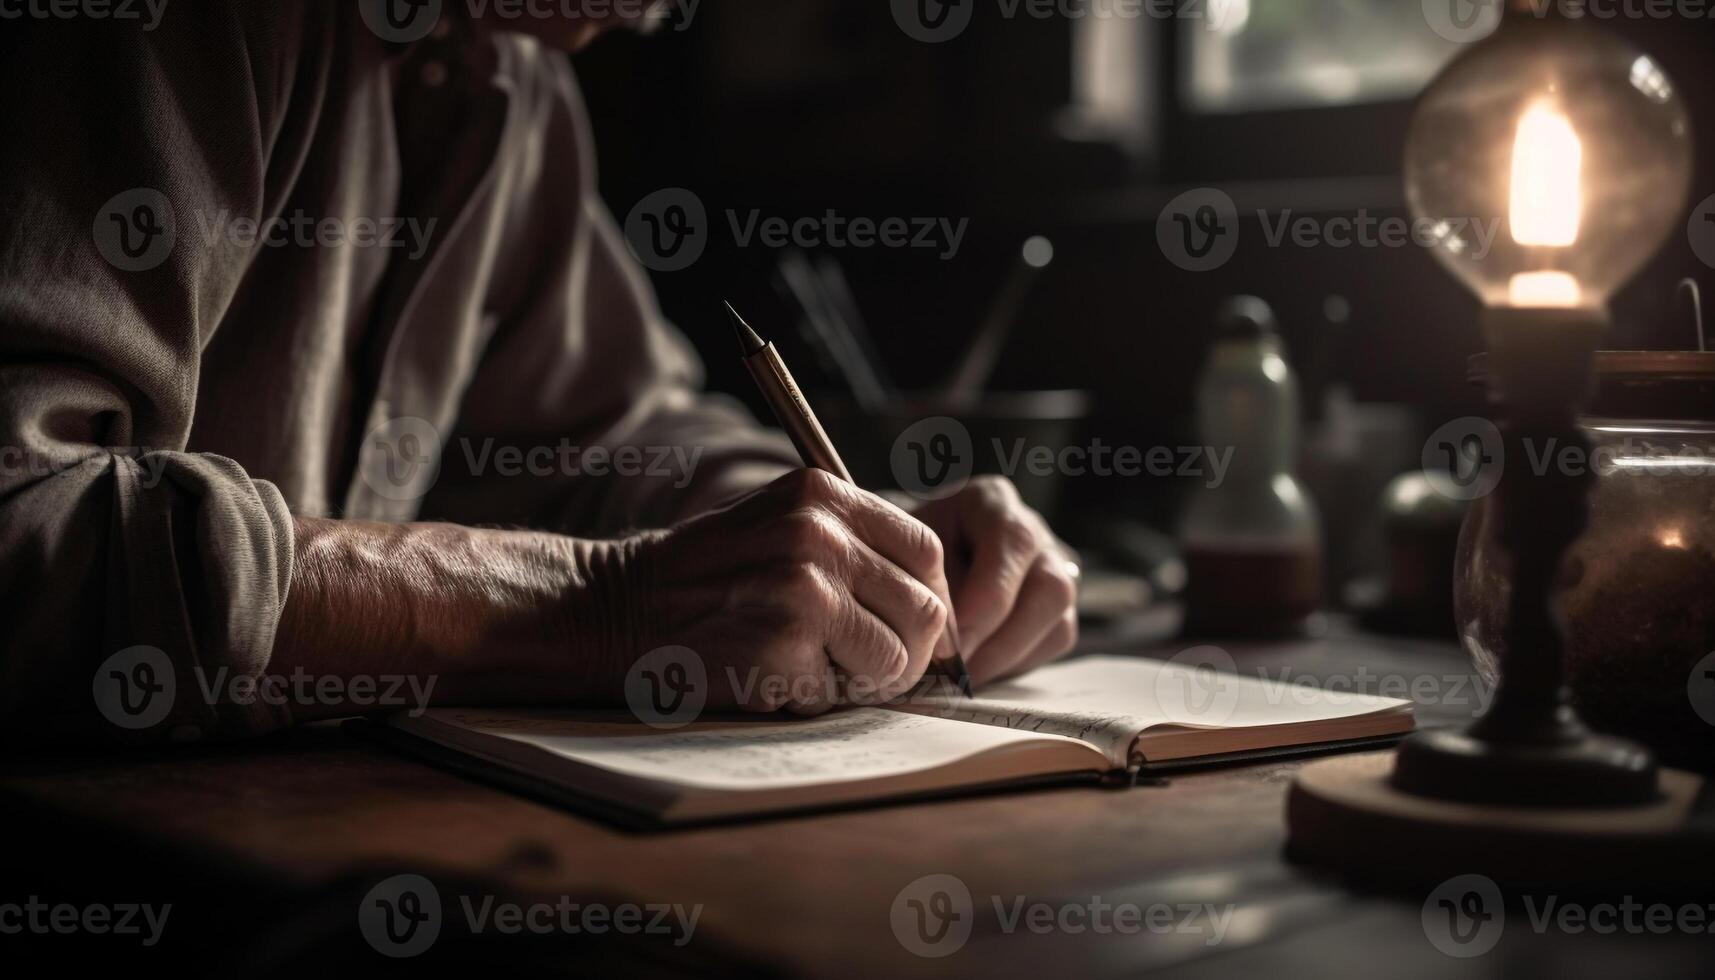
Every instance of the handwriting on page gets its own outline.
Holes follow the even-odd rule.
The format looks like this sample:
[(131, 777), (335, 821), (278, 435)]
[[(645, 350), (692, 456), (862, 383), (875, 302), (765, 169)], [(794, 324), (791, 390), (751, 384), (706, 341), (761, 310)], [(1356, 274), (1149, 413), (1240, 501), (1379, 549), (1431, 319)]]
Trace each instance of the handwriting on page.
[(1141, 727), (1137, 718), (1102, 712), (1063, 710), (1046, 712), (1039, 708), (990, 699), (950, 700), (930, 706), (907, 708), (980, 725), (1074, 738), (1098, 749), (1116, 766), (1124, 766), (1127, 762), (1131, 746)]
[(887, 776), (942, 766), (1024, 737), (1011, 731), (872, 709), (858, 709), (807, 720), (708, 722), (677, 731), (637, 734), (636, 726), (603, 725), (596, 735), (587, 723), (567, 724), (540, 717), (531, 724), (491, 724), (482, 712), (461, 713), (460, 722), (489, 733), (515, 739), (591, 764), (639, 776), (728, 789), (756, 789)]

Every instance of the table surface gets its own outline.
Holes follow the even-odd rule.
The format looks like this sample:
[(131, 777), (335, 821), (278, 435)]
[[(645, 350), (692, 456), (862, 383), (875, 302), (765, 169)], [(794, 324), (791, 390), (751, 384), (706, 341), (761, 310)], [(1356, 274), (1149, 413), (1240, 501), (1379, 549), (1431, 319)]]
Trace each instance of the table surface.
[[(1658, 976), (1709, 976), (1715, 938), (1569, 935), (1512, 926), (1495, 952), (1469, 961), (1445, 956), (1425, 938), (1423, 895), (1361, 893), (1285, 860), (1284, 800), (1299, 761), (1271, 761), (1175, 776), (1167, 782), (1122, 791), (1074, 787), (894, 806), (653, 834), (628, 833), (405, 758), (330, 727), (311, 727), (253, 744), (113, 756), (18, 760), (0, 767), (0, 803), (30, 846), (34, 879), (98, 896), (103, 882), (125, 880), (128, 893), (169, 892), (181, 903), (230, 904), (235, 887), (267, 909), (270, 926), (283, 920), (261, 896), (349, 895), (352, 886), (394, 873), (420, 873), (450, 891), (520, 897), (601, 896), (703, 907), (689, 954), (691, 964), (736, 961), (792, 976), (1036, 974), (1215, 976), (1327, 976), (1387, 963), (1389, 976), (1595, 976), (1647, 954)], [(1468, 664), (1452, 644), (1365, 636), (1337, 627), (1321, 639), (1228, 648), (1244, 671), (1287, 681), (1309, 680), (1418, 699), (1420, 725), (1456, 724), (1481, 706)], [(895, 935), (892, 912), (903, 889), (926, 874), (954, 875), (973, 895), (971, 938), (945, 958), (915, 956)], [(1211, 904), (1230, 913), (1218, 944), (1205, 920), (1183, 930), (1129, 934), (1006, 925), (1019, 902), (1078, 909), (1094, 903), (1143, 907)], [(685, 964), (649, 960), (667, 973)]]

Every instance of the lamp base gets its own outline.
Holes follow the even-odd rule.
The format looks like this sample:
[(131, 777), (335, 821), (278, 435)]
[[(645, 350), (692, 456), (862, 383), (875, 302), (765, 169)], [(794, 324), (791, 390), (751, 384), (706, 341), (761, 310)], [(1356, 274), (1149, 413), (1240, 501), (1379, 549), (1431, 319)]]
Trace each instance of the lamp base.
[(1660, 800), (1658, 772), (1653, 755), (1646, 748), (1618, 739), (1593, 734), (1555, 744), (1504, 743), (1480, 739), (1467, 732), (1440, 730), (1418, 733), (1401, 745), (1391, 784), (1400, 791), (1422, 797), (1479, 804), (1531, 807), (1636, 807)]
[(1637, 892), (1703, 891), (1715, 876), (1715, 831), (1693, 820), (1694, 804), (1705, 780), (1695, 774), (1663, 768), (1655, 801), (1640, 806), (1557, 807), (1484, 804), (1431, 798), (1402, 790), (1394, 778), (1394, 753), (1339, 756), (1311, 764), (1299, 772), (1288, 798), (1289, 857), (1376, 883), (1395, 886), (1433, 885), (1456, 873), (1480, 873), (1505, 886), (1544, 886), (1574, 890), (1603, 887), (1603, 882), (1621, 882)]

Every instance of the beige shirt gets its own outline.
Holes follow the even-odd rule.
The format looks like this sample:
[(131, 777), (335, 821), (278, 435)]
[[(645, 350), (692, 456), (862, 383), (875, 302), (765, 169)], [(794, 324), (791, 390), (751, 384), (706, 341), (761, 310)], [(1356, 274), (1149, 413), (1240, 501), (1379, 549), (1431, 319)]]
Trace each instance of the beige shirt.
[[(756, 466), (794, 463), (789, 444), (754, 427), (738, 407), (699, 395), (700, 367), (682, 337), (662, 322), (646, 282), (597, 197), (588, 125), (567, 60), (520, 35), (485, 33), (457, 23), (403, 50), (368, 31), (350, 0), (171, 3), (153, 31), (123, 21), (16, 21), (0, 40), (0, 619), (0, 719), (8, 728), (77, 729), (141, 738), (245, 734), (288, 723), (287, 711), (206, 694), (210, 678), (265, 674), (292, 571), (292, 515), (513, 524), (594, 536), (671, 523), (735, 489)], [(177, 687), (166, 719), (133, 733), (96, 710), (109, 657), (130, 671), (136, 646), (156, 647), (169, 657)]]

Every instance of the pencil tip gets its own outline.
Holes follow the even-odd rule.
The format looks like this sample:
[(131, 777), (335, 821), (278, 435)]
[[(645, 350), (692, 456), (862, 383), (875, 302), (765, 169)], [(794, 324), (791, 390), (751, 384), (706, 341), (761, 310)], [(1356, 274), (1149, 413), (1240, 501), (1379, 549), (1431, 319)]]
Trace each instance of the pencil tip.
[(748, 357), (764, 349), (767, 345), (760, 337), (743, 319), (729, 301), (722, 301), (735, 330), (743, 354)]

